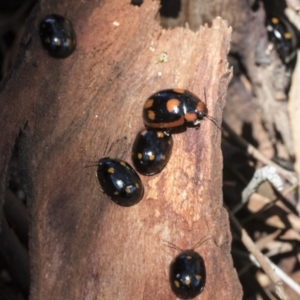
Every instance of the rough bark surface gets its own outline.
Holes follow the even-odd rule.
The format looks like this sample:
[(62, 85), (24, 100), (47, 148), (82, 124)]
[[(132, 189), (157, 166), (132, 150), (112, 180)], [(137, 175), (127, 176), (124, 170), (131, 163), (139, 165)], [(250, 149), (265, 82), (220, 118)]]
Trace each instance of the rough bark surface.
[[(170, 162), (161, 173), (151, 177), (142, 177), (145, 187), (144, 199), (137, 205), (129, 208), (119, 207), (102, 194), (95, 174), (96, 168), (84, 168), (92, 161), (96, 161), (103, 156), (106, 145), (126, 135), (127, 145), (117, 144), (109, 155), (130, 161), (130, 148), (137, 132), (143, 125), (141, 114), (143, 104), (149, 95), (160, 89), (175, 87), (187, 88), (204, 99), (204, 90), (210, 115), (221, 121), (227, 87), (231, 77), (226, 58), (229, 48), (231, 30), (221, 18), (215, 19), (210, 28), (202, 26), (196, 34), (187, 28), (163, 30), (155, 20), (158, 8), (157, 2), (147, 1), (139, 8), (130, 6), (128, 1), (72, 2), (72, 6), (56, 1), (42, 1), (32, 21), (18, 61), (13, 71), (1, 85), (0, 136), (1, 194), (4, 194), (7, 166), (17, 135), (21, 131), (21, 164), (30, 205), (31, 225), (30, 235), (31, 279), (31, 299), (175, 299), (168, 284), (168, 266), (177, 252), (164, 246), (163, 239), (172, 242), (182, 249), (191, 248), (204, 237), (212, 237), (197, 250), (204, 257), (207, 270), (207, 285), (199, 299), (241, 299), (242, 291), (230, 255), (230, 233), (227, 214), (222, 205), (222, 158), (220, 148), (220, 130), (206, 118), (198, 131), (192, 128), (174, 135), (174, 149)], [(64, 60), (51, 59), (42, 48), (37, 31), (39, 20), (49, 12), (59, 13), (72, 21), (77, 35), (78, 47), (72, 56)], [(168, 63), (156, 63), (163, 52), (168, 55)]]

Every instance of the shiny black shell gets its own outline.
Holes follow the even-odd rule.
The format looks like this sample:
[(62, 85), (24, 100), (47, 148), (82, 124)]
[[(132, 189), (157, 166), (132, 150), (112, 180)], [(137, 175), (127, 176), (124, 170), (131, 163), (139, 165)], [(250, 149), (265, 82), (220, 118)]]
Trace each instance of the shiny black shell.
[(103, 192), (110, 197), (112, 201), (121, 206), (131, 206), (137, 204), (142, 199), (144, 191), (143, 185), (139, 176), (129, 164), (125, 161), (116, 159), (112, 159), (108, 157), (103, 157), (105, 158), (100, 159), (98, 163), (97, 176)]
[(137, 135), (134, 142), (132, 149), (132, 159), (135, 169), (140, 173), (144, 175), (153, 175), (161, 171), (165, 167), (169, 160), (171, 156), (173, 144), (173, 140), (172, 136), (169, 132), (164, 130), (147, 128), (140, 131)]
[(39, 30), (41, 41), (45, 49), (46, 49), (50, 56), (57, 58), (65, 58), (71, 55), (74, 51), (76, 47), (76, 36), (72, 25), (70, 21), (61, 16), (55, 14), (51, 14), (41, 21), (39, 28)]
[(203, 118), (207, 115), (207, 108), (204, 102), (202, 102), (195, 94), (183, 89), (166, 89), (158, 92), (149, 97), (146, 101), (143, 108), (143, 117), (144, 123), (147, 127), (156, 128), (170, 128), (180, 126), (187, 122), (191, 122), (195, 125), (198, 125)]
[(268, 38), (274, 45), (276, 49), (281, 60), (286, 64), (290, 62), (296, 56), (297, 44), (296, 35), (292, 27), (287, 20), (282, 17), (274, 16), (268, 16), (266, 20), (266, 24), (268, 33)]
[(200, 294), (203, 290), (205, 285), (206, 277), (206, 273), (204, 261), (202, 257), (198, 253), (191, 249), (183, 251), (174, 258), (170, 265), (169, 274), (169, 279), (172, 291), (178, 298), (183, 299), (190, 299), (195, 297)]

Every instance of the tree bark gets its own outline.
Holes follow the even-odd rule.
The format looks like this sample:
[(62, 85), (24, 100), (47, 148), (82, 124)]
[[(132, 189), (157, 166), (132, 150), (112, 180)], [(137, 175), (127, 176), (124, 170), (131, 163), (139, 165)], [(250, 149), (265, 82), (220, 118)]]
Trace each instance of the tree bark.
[[(175, 87), (185, 88), (200, 96), (207, 103), (209, 114), (221, 122), (227, 87), (231, 77), (227, 61), (231, 30), (221, 18), (214, 19), (211, 27), (202, 27), (196, 33), (184, 27), (164, 31), (155, 19), (158, 9), (157, 3), (147, 0), (140, 8), (132, 6), (126, 1), (109, 1), (93, 2), (73, 1), (72, 6), (56, 1), (48, 2), (42, 1), (32, 20), (18, 61), (14, 69), (2, 83), (0, 104), (1, 136), (0, 158), (1, 172), (1, 194), (4, 194), (7, 165), (17, 136), (21, 130), (21, 165), (26, 186), (31, 218), (30, 242), (31, 286), (31, 299), (175, 299), (168, 282), (168, 267), (177, 251), (164, 246), (163, 240), (169, 241), (184, 249), (191, 248), (204, 237), (212, 238), (196, 250), (204, 257), (207, 271), (206, 287), (199, 299), (241, 299), (242, 291), (230, 255), (231, 240), (227, 213), (222, 205), (222, 158), (220, 148), (220, 131), (209, 119), (204, 119), (199, 130), (191, 128), (174, 135), (174, 150), (168, 166), (159, 174), (150, 177), (142, 176), (145, 187), (144, 199), (137, 205), (129, 208), (119, 207), (102, 194), (95, 174), (96, 168), (84, 168), (92, 161), (96, 161), (103, 156), (107, 144), (126, 136), (128, 145), (116, 144), (109, 156), (130, 161), (130, 149), (136, 134), (143, 125), (142, 107), (146, 99), (157, 90)], [(63, 15), (73, 23), (77, 36), (78, 48), (69, 58), (62, 60), (52, 59), (42, 48), (37, 29), (39, 22), (46, 14), (54, 12)], [(160, 61), (162, 53), (168, 62)]]

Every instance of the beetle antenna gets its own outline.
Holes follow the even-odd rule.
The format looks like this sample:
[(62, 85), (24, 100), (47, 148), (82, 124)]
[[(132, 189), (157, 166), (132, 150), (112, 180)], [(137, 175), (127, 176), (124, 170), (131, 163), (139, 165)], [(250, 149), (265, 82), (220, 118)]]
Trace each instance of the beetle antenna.
[[(206, 116), (209, 120), (213, 122), (216, 127), (221, 131), (221, 128), (219, 124), (218, 123), (217, 119), (213, 118), (213, 117), (206, 114)], [(207, 104), (206, 90), (204, 86), (204, 102), (206, 106)]]
[(211, 237), (207, 237), (209, 238), (204, 237), (204, 238), (195, 244), (191, 249), (194, 250), (200, 246), (202, 244), (209, 240), (214, 239)]
[(105, 149), (105, 154), (104, 156), (108, 155), (111, 151), (113, 147), (121, 141), (123, 140), (127, 140), (127, 136), (123, 136), (123, 137), (116, 140), (112, 143), (111, 144), (107, 152), (106, 151), (108, 145), (108, 141), (106, 146)]
[[(106, 142), (105, 149), (104, 147), (103, 157), (106, 157), (110, 151), (113, 144), (114, 143), (111, 144), (109, 150), (108, 147), (109, 143), (109, 137)], [(108, 150), (107, 152), (107, 148)]]
[(91, 164), (92, 165), (87, 165), (82, 168), (86, 169), (84, 168), (89, 168), (98, 166), (98, 161), (92, 161), (87, 163)]
[(213, 118), (212, 116), (206, 115), (207, 118), (221, 131), (221, 128), (219, 124), (218, 123), (217, 119)]
[(91, 162), (88, 162), (92, 164), (91, 165), (87, 165), (83, 167), (86, 168), (98, 166), (98, 161), (95, 162), (95, 161)]
[(173, 249), (177, 250), (178, 251), (182, 251), (184, 250), (180, 248), (174, 244), (170, 242), (163, 239), (164, 242), (166, 243), (165, 246), (170, 248)]
[(207, 101), (205, 100), (207, 100), (206, 95), (206, 90), (204, 86), (204, 101), (205, 105), (207, 105)]

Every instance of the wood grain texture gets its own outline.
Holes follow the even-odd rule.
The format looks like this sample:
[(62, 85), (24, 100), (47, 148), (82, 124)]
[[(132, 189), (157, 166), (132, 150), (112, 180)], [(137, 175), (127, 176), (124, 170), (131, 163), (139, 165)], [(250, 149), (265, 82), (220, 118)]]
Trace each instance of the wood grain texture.
[[(129, 208), (119, 207), (102, 194), (95, 174), (97, 169), (84, 167), (102, 157), (107, 144), (126, 136), (127, 142), (116, 144), (109, 156), (130, 160), (130, 149), (136, 134), (143, 125), (141, 114), (144, 101), (155, 91), (166, 88), (179, 87), (189, 89), (203, 99), (205, 90), (209, 115), (221, 121), (227, 87), (231, 77), (226, 58), (229, 48), (231, 30), (221, 18), (214, 19), (211, 27), (201, 27), (197, 33), (185, 28), (163, 30), (155, 20), (158, 4), (148, 0), (139, 8), (131, 6), (124, 0), (92, 2), (73, 1), (71, 6), (65, 3), (42, 1), (28, 30), (32, 40), (24, 46), (19, 61), (7, 80), (2, 85), (0, 120), (0, 139), (6, 142), (1, 146), (1, 193), (3, 193), (8, 160), (17, 135), (22, 128), (21, 149), (22, 167), (30, 205), (31, 223), (30, 240), (31, 268), (31, 299), (175, 299), (168, 284), (168, 266), (178, 252), (164, 246), (163, 238), (183, 249), (190, 248), (204, 237), (212, 237), (197, 250), (205, 260), (207, 271), (207, 285), (199, 299), (241, 299), (242, 293), (230, 254), (230, 233), (227, 214), (222, 205), (222, 158), (220, 148), (220, 130), (206, 118), (198, 131), (192, 128), (174, 135), (174, 150), (169, 163), (161, 173), (151, 177), (142, 177), (145, 187), (144, 199), (137, 205)], [(79, 46), (72, 56), (64, 60), (51, 59), (42, 48), (37, 31), (39, 20), (50, 11), (61, 14), (73, 21)], [(156, 63), (162, 52), (167, 54), (168, 62)]]

